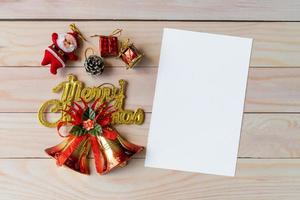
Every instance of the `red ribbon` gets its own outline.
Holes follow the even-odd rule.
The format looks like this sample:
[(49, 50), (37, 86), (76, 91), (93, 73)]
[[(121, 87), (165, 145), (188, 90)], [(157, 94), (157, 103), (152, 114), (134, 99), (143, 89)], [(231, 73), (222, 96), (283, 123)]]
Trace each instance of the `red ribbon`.
[[(69, 121), (62, 121), (58, 123), (57, 127), (57, 131), (60, 137), (68, 137), (67, 147), (63, 149), (61, 153), (56, 157), (57, 161), (57, 165), (62, 166), (71, 155), (79, 146), (82, 142), (86, 140), (91, 144), (91, 148), (94, 155), (96, 168), (97, 172), (101, 174), (105, 173), (106, 169), (104, 157), (97, 136), (87, 133), (83, 135), (79, 136), (75, 136), (69, 133), (69, 134), (65, 136), (61, 134), (60, 130), (63, 126), (72, 125), (78, 125), (82, 124), (82, 117), (84, 110), (88, 108), (87, 104), (83, 99), (84, 107), (83, 109), (78, 103), (74, 102), (74, 106), (69, 106), (69, 110), (63, 110), (72, 117), (72, 121), (68, 122)], [(108, 106), (109, 102), (105, 102), (96, 109), (95, 108), (99, 100), (96, 100), (91, 107), (96, 113), (98, 113), (95, 117), (95, 122), (101, 126), (102, 130), (102, 136), (106, 138), (111, 140), (115, 140), (118, 136), (117, 132), (113, 129), (108, 126), (111, 122), (111, 115), (117, 110), (111, 110), (112, 106)], [(83, 163), (79, 164), (83, 165)], [(84, 168), (84, 166), (80, 167)]]

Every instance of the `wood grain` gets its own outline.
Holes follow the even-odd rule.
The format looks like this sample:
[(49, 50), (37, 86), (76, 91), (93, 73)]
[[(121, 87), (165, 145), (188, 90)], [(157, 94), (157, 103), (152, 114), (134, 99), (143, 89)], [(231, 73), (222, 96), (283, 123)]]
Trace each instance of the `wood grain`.
[[(36, 200), (79, 199), (107, 199), (111, 200), (130, 199), (151, 199), (253, 200), (295, 200), (300, 198), (300, 133), (300, 56), (300, 2), (296, 0), (268, 0), (258, 1), (230, 0), (225, 2), (221, 0), (188, 1), (178, 0), (153, 1), (121, 0), (107, 1), (101, 0), (75, 1), (2, 0), (0, 4), (0, 161), (0, 199)], [(162, 32), (164, 27), (245, 37), (254, 38), (244, 115), (236, 177), (232, 178), (217, 176), (157, 169), (144, 167), (144, 153), (135, 156), (126, 168), (118, 169), (105, 176), (98, 176), (95, 171), (93, 159), (90, 159), (92, 176), (83, 176), (65, 168), (57, 168), (54, 161), (45, 155), (43, 150), (61, 141), (53, 129), (45, 128), (38, 123), (36, 112), (43, 101), (50, 99), (59, 99), (61, 95), (52, 93), (51, 89), (66, 78), (66, 74), (73, 73), (89, 86), (94, 86), (104, 82), (116, 83), (121, 78), (128, 80), (126, 108), (133, 109), (141, 107), (147, 111), (145, 124), (141, 126), (117, 126), (120, 133), (134, 143), (146, 145), (151, 113), (155, 82), (160, 51)], [(130, 38), (138, 48), (145, 53), (145, 57), (135, 70), (125, 70), (124, 65), (119, 59), (106, 59), (105, 74), (99, 78), (92, 78), (85, 73), (82, 67), (84, 58), (83, 51), (86, 47), (98, 48), (97, 38), (89, 38), (78, 53), (82, 59), (76, 62), (68, 62), (69, 67), (62, 69), (56, 77), (49, 74), (49, 68), (39, 66), (44, 50), (50, 44), (51, 32), (64, 32), (68, 30), (68, 23), (76, 23), (86, 36), (97, 34), (110, 34), (115, 28), (124, 28), (121, 39)]]
[(300, 133), (300, 114), (244, 114), (243, 123), (240, 142), (239, 151), (239, 157), (258, 158), (300, 158), (300, 148), (299, 144), (300, 138), (299, 131)]
[(238, 159), (236, 178), (200, 174), (157, 169), (144, 167), (144, 160), (136, 159), (129, 162), (128, 166), (124, 168), (118, 169), (109, 174), (102, 176), (97, 175), (94, 169), (93, 161), (91, 166), (92, 176), (84, 176), (65, 168), (58, 168), (53, 160), (49, 159), (18, 159), (16, 160), (1, 160), (0, 171), (1, 175), (0, 177), (1, 199), (11, 199), (26, 200), (31, 199), (42, 200), (46, 199), (50, 200), (65, 199), (71, 200), (84, 199), (112, 199), (110, 200), (129, 199), (135, 200), (140, 199), (170, 199), (174, 200), (185, 199), (193, 199), (216, 200), (222, 199), (241, 200), (261, 199), (265, 200), (278, 199), (283, 200), (298, 199), (300, 192), (300, 174), (299, 169), (300, 163), (299, 159)]
[[(86, 73), (83, 68), (72, 68), (68, 67), (61, 70), (57, 76), (50, 75), (48, 67), (26, 67), (22, 68), (12, 67), (1, 67), (0, 79), (2, 84), (0, 84), (0, 112), (37, 112), (41, 104), (47, 100), (60, 98), (60, 94), (55, 94), (51, 92), (52, 88), (61, 82), (66, 80), (66, 74), (72, 73), (78, 76), (79, 80), (83, 81), (88, 86), (96, 86), (107, 81), (116, 84), (120, 78), (128, 80), (126, 108), (134, 109), (140, 107), (151, 113), (157, 69), (149, 67), (141, 67), (134, 70), (127, 70), (124, 68), (107, 68), (102, 77), (98, 78), (93, 78)], [(300, 112), (300, 68), (250, 68), (247, 92), (246, 98), (245, 112)]]
[(240, 20), (279, 21), (283, 20), (294, 21), (299, 21), (300, 17), (299, 13), (300, 5), (299, 1), (295, 0), (288, 0), (284, 1), (276, 0), (265, 0), (261, 1), (249, 0), (245, 1), (241, 0), (230, 0), (225, 3), (221, 0), (189, 1), (182, 1), (169, 0), (161, 1), (159, 0), (145, 1), (114, 0), (113, 3), (102, 0), (90, 0), (87, 2), (78, 0), (74, 0), (70, 3), (62, 0), (55, 1), (24, 0), (12, 1), (0, 1), (0, 19), (89, 19), (114, 19), (162, 20)]
[[(99, 22), (95, 21), (79, 22), (74, 21), (86, 36), (97, 34), (103, 34), (107, 35), (117, 28), (123, 28), (122, 38), (124, 39), (129, 37), (141, 51), (145, 52), (145, 57), (139, 66), (146, 66), (157, 67), (158, 65), (162, 32), (164, 27), (185, 29), (187, 30), (198, 31), (237, 36), (254, 38), (253, 48), (251, 62), (252, 67), (300, 67), (300, 59), (299, 55), (300, 51), (300, 22), (279, 22), (275, 23), (259, 22), (175, 22), (158, 21), (156, 22), (150, 21), (103, 21)], [(51, 32), (64, 32), (68, 30), (68, 25), (72, 22), (67, 22), (47, 21), (43, 22), (31, 21), (0, 21), (0, 66), (39, 66), (45, 49), (51, 42)], [(83, 59), (83, 50), (88, 46), (98, 49), (98, 38), (89, 38), (89, 42), (84, 44), (79, 53)], [(112, 58), (106, 60), (106, 66), (125, 66), (119, 59)], [(83, 60), (73, 63), (68, 63), (69, 66), (82, 66)]]
[(300, 112), (300, 92), (299, 88), (300, 84), (300, 68), (296, 68), (294, 69), (290, 68), (270, 69), (260, 69), (256, 68), (250, 70), (248, 82), (245, 109), (246, 112)]
[[(239, 157), (256, 158), (300, 158), (300, 147), (299, 143), (300, 139), (300, 114), (245, 114), (244, 117), (239, 152)], [(44, 149), (57, 144), (63, 140), (57, 134), (55, 129), (47, 128), (39, 124), (37, 118), (36, 113), (0, 113), (0, 158), (23, 158), (21, 157), (32, 158), (39, 157), (45, 158), (48, 156), (44, 153)], [(151, 114), (147, 114), (145, 123), (140, 126), (135, 125), (127, 126), (122, 125), (116, 126), (120, 133), (130, 141), (134, 143), (146, 146), (147, 142), (148, 133)], [(134, 157), (139, 158), (144, 158), (144, 152)]]

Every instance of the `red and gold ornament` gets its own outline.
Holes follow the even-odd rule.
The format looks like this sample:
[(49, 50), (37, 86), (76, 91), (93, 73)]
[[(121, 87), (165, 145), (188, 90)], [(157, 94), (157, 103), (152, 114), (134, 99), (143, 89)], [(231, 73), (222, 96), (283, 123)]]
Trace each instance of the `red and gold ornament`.
[(101, 35), (94, 35), (90, 37), (99, 37), (99, 48), (101, 57), (117, 56), (119, 51), (118, 52), (119, 46), (118, 37), (121, 35), (122, 29), (115, 29), (109, 36)]
[(134, 45), (134, 44), (129, 42), (129, 39), (127, 39), (127, 40), (121, 43), (121, 47), (120, 49), (119, 56), (124, 63), (126, 64), (127, 68), (127, 69), (131, 69), (141, 60), (143, 56)]
[(71, 23), (70, 28), (73, 32), (61, 33), (52, 33), (52, 44), (45, 49), (45, 51), (43, 59), (41, 63), (41, 65), (45, 66), (50, 64), (50, 71), (53, 75), (57, 74), (57, 70), (60, 68), (65, 67), (65, 63), (69, 60), (73, 60), (74, 61), (78, 59), (78, 57), (75, 53), (75, 51), (79, 46), (79, 38), (83, 39), (81, 40), (86, 40), (85, 38), (79, 30), (75, 25), (76, 24), (72, 24)]
[[(112, 120), (111, 116), (116, 110), (107, 101), (101, 104), (100, 104), (98, 99), (89, 107), (87, 103), (83, 100), (84, 107), (75, 102), (68, 108), (70, 109), (63, 111), (70, 115), (72, 119), (71, 121), (62, 121), (58, 124), (57, 128), (59, 135), (67, 138), (62, 142), (55, 146), (45, 150), (47, 154), (56, 159), (58, 167), (63, 165), (76, 171), (85, 174), (89, 174), (89, 164), (87, 158), (91, 150), (94, 154), (96, 170), (99, 174), (103, 174), (107, 173), (117, 166), (124, 166), (133, 155), (143, 150), (143, 147), (129, 142), (121, 136), (111, 124)], [(72, 127), (67, 136), (60, 135), (60, 128), (71, 124)]]

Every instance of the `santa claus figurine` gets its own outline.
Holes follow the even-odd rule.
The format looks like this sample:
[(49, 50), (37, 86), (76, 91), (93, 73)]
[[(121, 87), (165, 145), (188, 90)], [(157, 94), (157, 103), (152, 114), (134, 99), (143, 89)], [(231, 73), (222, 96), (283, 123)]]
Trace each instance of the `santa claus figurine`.
[(50, 72), (55, 75), (57, 73), (57, 69), (64, 67), (67, 60), (74, 60), (74, 61), (78, 59), (77, 55), (75, 55), (74, 51), (78, 48), (79, 44), (79, 37), (83, 39), (85, 39), (84, 38), (80, 32), (73, 23), (70, 26), (73, 32), (63, 33), (59, 34), (57, 33), (53, 33), (52, 36), (52, 41), (53, 43), (45, 49), (45, 52), (44, 57), (41, 63), (44, 66), (50, 64)]

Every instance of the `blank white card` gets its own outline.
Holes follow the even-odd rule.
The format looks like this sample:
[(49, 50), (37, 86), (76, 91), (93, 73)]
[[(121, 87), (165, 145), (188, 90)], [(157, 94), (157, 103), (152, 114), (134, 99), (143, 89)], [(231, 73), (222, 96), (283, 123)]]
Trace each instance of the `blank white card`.
[(235, 172), (241, 128), (248, 72), (252, 43), (253, 39), (180, 30), (165, 28), (163, 34), (159, 67), (149, 133), (145, 166), (220, 175), (234, 176)]

